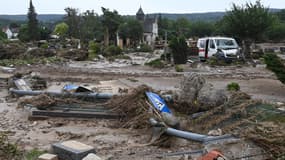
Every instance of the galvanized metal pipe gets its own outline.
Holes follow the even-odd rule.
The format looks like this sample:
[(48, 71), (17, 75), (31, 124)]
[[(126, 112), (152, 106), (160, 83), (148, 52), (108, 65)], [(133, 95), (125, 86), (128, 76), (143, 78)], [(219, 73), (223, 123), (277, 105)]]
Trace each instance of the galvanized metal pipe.
[[(173, 128), (167, 127), (164, 130), (167, 135), (175, 136), (177, 137), (186, 139), (195, 141), (204, 143), (208, 143), (212, 141), (215, 141), (228, 138), (234, 138), (230, 135), (215, 136), (211, 136), (200, 134), (195, 133), (186, 131), (178, 130)], [(155, 120), (155, 119), (151, 118), (150, 121), (151, 125), (156, 126), (162, 127), (160, 126), (162, 125)]]
[(32, 91), (18, 90), (11, 88), (9, 91), (14, 94), (21, 96), (30, 95), (30, 96), (34, 96), (42, 94), (46, 94), (51, 96), (60, 97), (67, 97), (82, 98), (86, 98), (103, 99), (108, 99), (112, 98), (113, 95), (108, 93), (76, 93), (58, 92), (40, 91)]

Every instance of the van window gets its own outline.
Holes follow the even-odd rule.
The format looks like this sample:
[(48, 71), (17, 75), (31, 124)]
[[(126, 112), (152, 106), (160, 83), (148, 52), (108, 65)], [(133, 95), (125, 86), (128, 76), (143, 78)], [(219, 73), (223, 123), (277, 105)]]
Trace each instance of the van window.
[(233, 48), (237, 48), (238, 46), (235, 40), (231, 39), (216, 39), (215, 41), (218, 48), (226, 49)]
[(209, 45), (211, 49), (215, 49), (215, 45), (213, 40), (210, 40), (210, 41)]
[(205, 40), (200, 40), (199, 47), (200, 48), (205, 48)]

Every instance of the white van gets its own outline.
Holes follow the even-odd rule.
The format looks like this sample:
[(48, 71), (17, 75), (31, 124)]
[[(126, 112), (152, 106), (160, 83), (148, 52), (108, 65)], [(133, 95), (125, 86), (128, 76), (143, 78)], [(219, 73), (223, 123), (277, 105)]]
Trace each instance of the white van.
[(198, 49), (199, 47), (199, 57), (201, 61), (205, 61), (208, 58), (216, 54), (217, 55), (222, 58), (229, 59), (234, 58), (238, 58), (238, 54), (240, 49), (235, 39), (234, 38), (224, 37), (205, 37), (207, 38), (202, 38), (198, 39), (197, 44)]

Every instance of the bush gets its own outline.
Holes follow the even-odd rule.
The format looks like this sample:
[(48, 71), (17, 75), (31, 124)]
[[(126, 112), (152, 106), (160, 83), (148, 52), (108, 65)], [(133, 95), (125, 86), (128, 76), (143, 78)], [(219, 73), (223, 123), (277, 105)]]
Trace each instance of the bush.
[(147, 63), (144, 64), (155, 68), (163, 68), (164, 67), (164, 63), (160, 60), (162, 59), (156, 59), (151, 61)]
[(48, 43), (44, 43), (40, 45), (40, 48), (44, 49), (48, 49), (49, 45), (48, 47)]
[(122, 54), (122, 49), (120, 47), (113, 45), (111, 45), (107, 47), (104, 49), (104, 51), (103, 55), (108, 57), (109, 56), (114, 56)]
[(88, 48), (89, 47), (88, 53), (89, 51), (88, 56), (89, 59), (94, 59), (100, 52), (100, 47), (101, 49), (100, 44), (97, 43), (93, 41), (90, 41), (89, 44)]
[(136, 51), (141, 52), (152, 52), (152, 50), (151, 46), (150, 46), (146, 44), (141, 44), (138, 50)]
[(271, 53), (269, 54), (265, 54), (264, 57), (265, 63), (267, 64), (267, 68), (275, 73), (278, 79), (284, 84), (285, 84), (285, 67), (282, 61), (276, 54)]
[(187, 56), (188, 48), (187, 44), (185, 40), (185, 38), (181, 37), (175, 37), (177, 38), (173, 38), (170, 42), (169, 46), (172, 52), (175, 65), (176, 64), (185, 64), (187, 61)]
[(240, 87), (238, 83), (234, 82), (231, 83), (227, 85), (227, 90), (230, 91), (239, 91), (240, 89)]
[(183, 72), (184, 70), (182, 66), (180, 65), (175, 65), (175, 68), (176, 72)]

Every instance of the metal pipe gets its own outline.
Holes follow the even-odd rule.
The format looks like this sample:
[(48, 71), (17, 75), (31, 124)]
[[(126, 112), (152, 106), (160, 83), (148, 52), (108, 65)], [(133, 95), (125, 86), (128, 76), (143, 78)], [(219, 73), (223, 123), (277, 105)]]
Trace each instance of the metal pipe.
[[(204, 143), (208, 143), (212, 141), (215, 141), (228, 138), (234, 138), (230, 135), (215, 136), (211, 136), (200, 134), (199, 134), (191, 132), (178, 130), (173, 128), (163, 126), (166, 128), (164, 130), (166, 134), (173, 136), (190, 140), (194, 140), (195, 141)], [(152, 118), (149, 120), (152, 126), (162, 127), (161, 123), (158, 122), (154, 119)]]
[(46, 94), (50, 96), (61, 97), (68, 97), (83, 98), (87, 98), (104, 99), (108, 99), (112, 98), (113, 95), (108, 93), (74, 93), (58, 92), (40, 91), (32, 91), (18, 90), (11, 88), (9, 91), (14, 94), (22, 96), (27, 95), (34, 96), (42, 94)]

